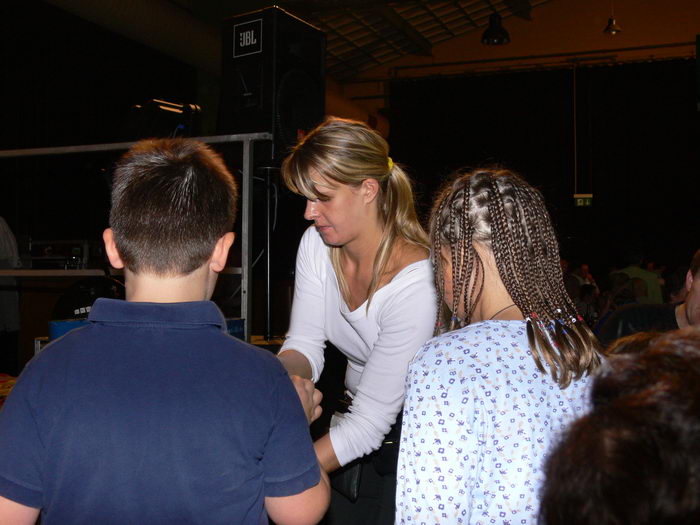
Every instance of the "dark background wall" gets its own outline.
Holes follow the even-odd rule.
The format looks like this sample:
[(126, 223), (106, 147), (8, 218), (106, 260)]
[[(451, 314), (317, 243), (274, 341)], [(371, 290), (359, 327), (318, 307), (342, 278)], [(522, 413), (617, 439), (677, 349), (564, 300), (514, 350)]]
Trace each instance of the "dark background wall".
[[(456, 78), (435, 78), (391, 84), (392, 157), (409, 167), (417, 181), (424, 216), (436, 187), (454, 167), (498, 161), (519, 171), (544, 190), (568, 257), (587, 259), (600, 270), (616, 262), (621, 245), (636, 240), (648, 249), (649, 257), (671, 264), (684, 263), (698, 244), (695, 210), (698, 167), (698, 116), (695, 91), (695, 63), (686, 60), (576, 69), (578, 192), (594, 193), (593, 208), (574, 208), (573, 70), (539, 71)], [(131, 107), (156, 97), (180, 103), (196, 101), (197, 72), (193, 68), (37, 0), (9, 0), (0, 5), (0, 49), (4, 78), (0, 85), (3, 112), (0, 139), (1, 149), (106, 142), (136, 138), (128, 123)], [(21, 238), (98, 239), (107, 217), (109, 170), (117, 154), (0, 160), (0, 211)]]
[[(133, 139), (133, 127), (130, 120), (133, 106), (157, 98), (178, 102), (194, 101), (196, 80), (193, 68), (96, 26), (54, 7), (35, 0), (9, 0), (0, 4), (0, 58), (3, 74), (0, 90), (3, 124), (0, 128), (0, 149), (103, 143)], [(3, 184), (0, 193), (0, 212), (18, 235), (41, 239), (66, 239), (97, 238), (105, 226), (108, 203), (108, 172), (117, 154), (92, 154), (20, 159), (0, 159), (0, 176)]]
[[(409, 164), (418, 183), (423, 211), (427, 211), (434, 192), (450, 171), (461, 166), (476, 166), (496, 162), (518, 171), (543, 191), (559, 235), (564, 255), (592, 263), (599, 272), (619, 263), (621, 254), (629, 244), (644, 248), (648, 258), (668, 265), (685, 264), (700, 244), (697, 216), (698, 140), (698, 116), (695, 91), (695, 62), (682, 60), (566, 70), (525, 72), (460, 78), (437, 78), (391, 84), (392, 143), (394, 159)], [(574, 208), (574, 85), (576, 94), (577, 192), (594, 194), (592, 208)]]

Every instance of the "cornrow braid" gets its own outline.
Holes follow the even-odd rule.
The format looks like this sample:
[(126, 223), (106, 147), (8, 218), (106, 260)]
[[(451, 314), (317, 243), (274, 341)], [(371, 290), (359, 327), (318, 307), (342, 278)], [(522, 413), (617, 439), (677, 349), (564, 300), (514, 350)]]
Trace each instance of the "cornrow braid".
[[(469, 296), (469, 309), (465, 309), (465, 316), (464, 323), (470, 323), (475, 306), (478, 302), (483, 292), (484, 278), (483, 261), (476, 250), (466, 250), (466, 246), (472, 246), (472, 241), (474, 234), (473, 222), (469, 218), (468, 210), (463, 205), (461, 216), (461, 229), (465, 232), (463, 244), (461, 247), (462, 253), (467, 253), (467, 263), (463, 273), (462, 278), (470, 283)], [(464, 189), (464, 201), (468, 202), (471, 195), (471, 191), (468, 185)], [(470, 278), (474, 275), (473, 279)]]
[[(555, 232), (541, 194), (516, 174), (499, 167), (471, 171), (460, 170), (438, 195), (431, 215), (430, 226), (433, 265), (435, 272), (439, 306), (443, 312), (436, 326), (435, 334), (469, 324), (484, 287), (484, 267), (473, 242), (478, 242), (492, 251), (500, 278), (515, 304), (526, 316), (528, 342), (535, 363), (542, 372), (549, 373), (562, 389), (572, 381), (593, 371), (600, 362), (600, 346), (595, 337), (583, 322), (564, 287)], [(442, 253), (445, 248), (449, 249), (452, 272), (452, 315), (447, 323), (444, 309), (445, 275)], [(461, 305), (464, 312), (464, 320), (456, 319), (455, 313)]]
[[(442, 263), (442, 235), (435, 238), (431, 252), (431, 258), (433, 265), (433, 274), (435, 277), (435, 286), (438, 315), (435, 324), (434, 336), (441, 333), (445, 325), (446, 309), (444, 302), (445, 294), (445, 277), (444, 266)], [(437, 231), (441, 231), (443, 227), (442, 220), (444, 215), (443, 211), (448, 202), (447, 199), (438, 200), (439, 206), (436, 213), (432, 214), (436, 222), (433, 226)]]
[[(470, 288), (466, 295), (472, 296), (474, 284), (470, 287), (468, 282), (464, 278), (472, 273), (475, 261), (471, 253), (464, 250), (464, 243), (471, 238), (471, 231), (464, 228), (465, 223), (464, 214), (459, 212), (458, 206), (459, 202), (455, 200), (451, 203), (450, 224), (450, 230), (451, 238), (455, 238), (459, 239), (456, 249), (451, 249), (450, 251), (453, 274), (452, 312), (457, 312), (458, 303), (461, 296), (465, 295), (466, 288)], [(456, 315), (452, 314), (450, 325), (450, 329), (455, 329), (459, 324), (468, 323), (471, 316), (471, 311), (465, 310), (465, 319), (458, 319)], [(464, 232), (460, 236), (458, 232)], [(463, 258), (462, 254), (466, 254)]]
[[(524, 236), (515, 236), (513, 223), (520, 222), (519, 207), (511, 204), (511, 213), (507, 214), (502, 199), (488, 199), (487, 204), (488, 216), (484, 219), (490, 219), (491, 229), (490, 243), (500, 275), (516, 275), (517, 269), (515, 265), (517, 251), (516, 247), (523, 242)], [(527, 274), (523, 279), (515, 279), (511, 285), (513, 297), (524, 303), (532, 303), (532, 298), (526, 285), (532, 281)], [(501, 191), (498, 186), (496, 179), (484, 177), (490, 186), (485, 190), (488, 195), (499, 195)], [(525, 268), (525, 272), (529, 274), (529, 268)]]

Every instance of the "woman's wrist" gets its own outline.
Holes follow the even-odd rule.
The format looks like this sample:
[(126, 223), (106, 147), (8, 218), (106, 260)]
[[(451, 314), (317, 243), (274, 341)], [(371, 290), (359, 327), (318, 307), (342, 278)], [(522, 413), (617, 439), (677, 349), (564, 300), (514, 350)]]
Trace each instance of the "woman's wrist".
[(315, 441), (314, 446), (319, 463), (321, 467), (325, 472), (330, 473), (336, 470), (341, 466), (336, 455), (329, 435), (328, 433)]
[(290, 349), (279, 353), (277, 356), (287, 371), (289, 375), (297, 375), (306, 379), (312, 379), (312, 370), (308, 359), (298, 351)]

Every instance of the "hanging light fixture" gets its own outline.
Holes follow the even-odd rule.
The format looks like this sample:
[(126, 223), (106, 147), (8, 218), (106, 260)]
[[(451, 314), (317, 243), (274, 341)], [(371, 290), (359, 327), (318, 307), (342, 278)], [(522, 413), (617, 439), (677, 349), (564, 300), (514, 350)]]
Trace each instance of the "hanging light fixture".
[(503, 27), (500, 15), (497, 12), (490, 15), (489, 20), (489, 24), (488, 26), (482, 35), (481, 42), (486, 45), (504, 45), (510, 43), (510, 37), (508, 31)]
[(621, 32), (622, 30), (620, 26), (616, 22), (614, 14), (614, 6), (611, 0), (611, 15), (608, 20), (607, 24), (603, 31), (603, 33), (613, 36)]

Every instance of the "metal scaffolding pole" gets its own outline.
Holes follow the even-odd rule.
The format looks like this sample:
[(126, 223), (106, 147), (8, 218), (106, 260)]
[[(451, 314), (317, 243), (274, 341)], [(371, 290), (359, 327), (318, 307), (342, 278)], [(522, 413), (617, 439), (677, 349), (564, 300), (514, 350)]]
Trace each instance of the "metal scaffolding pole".
[[(244, 339), (249, 341), (250, 337), (252, 306), (252, 296), (250, 292), (252, 269), (252, 256), (251, 258), (253, 227), (252, 202), (252, 177), (254, 165), (254, 142), (259, 141), (266, 141), (274, 139), (271, 133), (249, 133), (194, 137), (191, 138), (209, 144), (241, 142), (243, 147), (241, 206), (242, 220), (241, 228), (242, 238), (242, 263), (240, 269), (234, 268), (225, 273), (241, 273), (241, 316), (244, 321)], [(137, 142), (127, 142), (35, 148), (0, 150), (0, 158), (8, 158), (31, 157), (111, 151), (127, 150)]]

